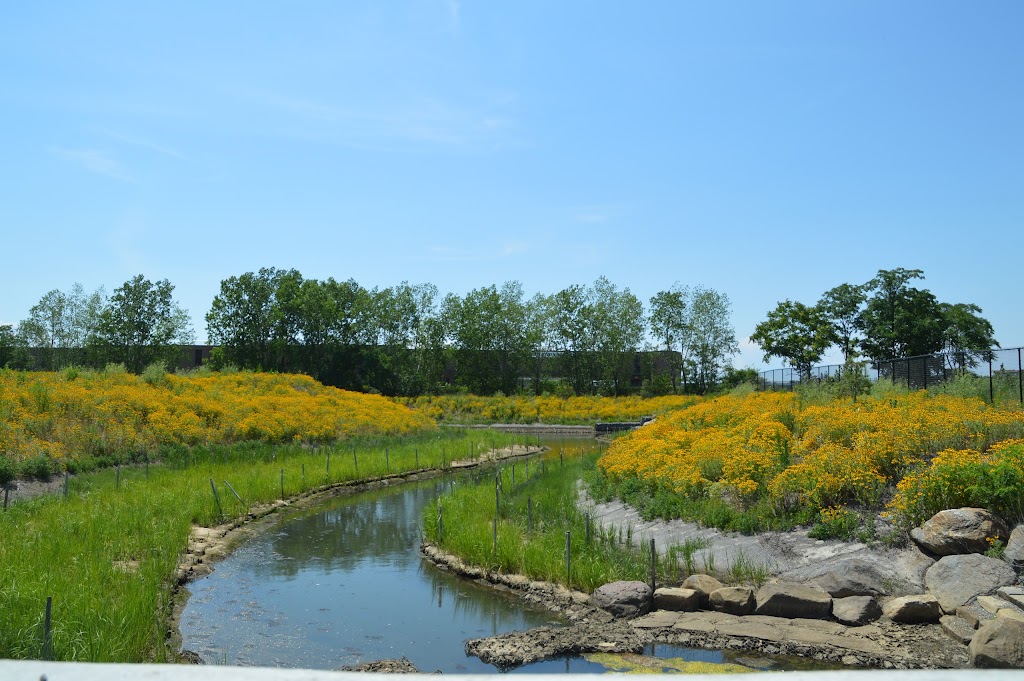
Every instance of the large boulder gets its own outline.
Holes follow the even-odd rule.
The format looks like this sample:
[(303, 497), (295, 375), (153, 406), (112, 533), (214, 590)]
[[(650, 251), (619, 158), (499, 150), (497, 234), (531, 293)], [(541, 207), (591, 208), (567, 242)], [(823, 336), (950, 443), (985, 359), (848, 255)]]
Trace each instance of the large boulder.
[(850, 596), (842, 598), (834, 598), (832, 602), (832, 616), (841, 623), (852, 626), (859, 626), (877, 620), (882, 614), (882, 610), (876, 598), (869, 596)]
[(979, 595), (991, 593), (999, 587), (1013, 584), (1016, 580), (1016, 572), (1003, 561), (978, 554), (944, 556), (925, 573), (925, 584), (927, 591), (936, 597), (944, 611), (951, 614), (959, 606), (966, 604)]
[(756, 614), (790, 618), (817, 619), (827, 619), (831, 612), (832, 599), (827, 592), (815, 587), (792, 584), (773, 584), (764, 586), (756, 593)]
[(989, 539), (1006, 540), (1009, 533), (1007, 525), (986, 510), (979, 508), (960, 508), (944, 510), (938, 513), (919, 527), (912, 530), (910, 536), (922, 549), (941, 556), (977, 553), (983, 553), (990, 548)]
[(869, 561), (861, 559), (850, 559), (836, 565), (833, 569), (814, 579), (814, 584), (830, 594), (834, 598), (842, 598), (854, 596), (879, 596), (886, 595), (887, 591), (883, 583), (884, 578), (877, 566)]
[(1024, 623), (1008, 618), (996, 618), (982, 625), (969, 643), (970, 662), (972, 666), (986, 668), (1024, 668)]
[(942, 610), (938, 600), (930, 594), (922, 594), (893, 598), (883, 604), (883, 616), (888, 618), (895, 622), (908, 624), (927, 623), (937, 623), (942, 615)]
[(709, 597), (712, 592), (725, 586), (720, 581), (710, 575), (702, 574), (694, 574), (687, 577), (681, 585), (684, 588), (695, 590), (698, 594), (699, 601), (702, 608), (709, 608)]
[(699, 596), (698, 592), (692, 589), (671, 587), (663, 587), (655, 590), (654, 595), (654, 608), (658, 610), (663, 610), (685, 612), (697, 611), (699, 607)]
[(1004, 555), (1004, 559), (1017, 569), (1024, 569), (1024, 525), (1017, 525), (1010, 534), (1006, 544)]
[(748, 587), (736, 586), (738, 587), (723, 587), (712, 592), (709, 597), (709, 603), (713, 610), (739, 616), (753, 614), (755, 607), (755, 599), (753, 590)]
[(651, 610), (652, 592), (648, 584), (641, 581), (618, 581), (603, 585), (594, 591), (591, 597), (591, 601), (594, 605), (607, 611), (617, 617), (631, 618), (645, 614)]

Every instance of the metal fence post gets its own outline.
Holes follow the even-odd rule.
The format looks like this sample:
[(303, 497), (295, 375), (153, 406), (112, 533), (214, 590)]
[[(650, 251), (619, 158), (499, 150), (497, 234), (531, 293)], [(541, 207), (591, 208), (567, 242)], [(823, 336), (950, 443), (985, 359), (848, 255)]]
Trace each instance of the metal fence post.
[(993, 376), (992, 361), (991, 357), (988, 361), (989, 375), (989, 385), (990, 399), (990, 403), (994, 403), (994, 395)]
[(1017, 348), (1018, 358), (1018, 377), (1019, 399), (1021, 404), (1024, 405), (1024, 378), (1022, 378), (1022, 359), (1021, 348)]

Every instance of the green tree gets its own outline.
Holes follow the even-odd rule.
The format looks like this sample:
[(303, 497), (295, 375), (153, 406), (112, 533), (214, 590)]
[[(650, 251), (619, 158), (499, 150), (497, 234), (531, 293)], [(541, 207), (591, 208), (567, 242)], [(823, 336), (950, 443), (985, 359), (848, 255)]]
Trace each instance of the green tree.
[(70, 291), (65, 292), (55, 289), (48, 292), (29, 310), (29, 317), (18, 324), (18, 334), (28, 347), (34, 348), (37, 355), (39, 367), (45, 370), (52, 370), (75, 364), (87, 363), (86, 350), (90, 337), (95, 333), (100, 313), (103, 308), (105, 295), (102, 288), (90, 294), (86, 293), (81, 284), (75, 283)]
[(692, 334), (693, 358), (698, 388), (701, 392), (705, 392), (717, 382), (720, 370), (728, 358), (739, 351), (734, 328), (731, 321), (731, 303), (727, 295), (714, 290), (699, 287), (693, 290), (691, 319), (690, 326)]
[(939, 307), (943, 323), (943, 350), (952, 355), (955, 366), (961, 370), (965, 370), (969, 367), (975, 366), (978, 360), (988, 360), (993, 356), (992, 349), (999, 347), (999, 343), (995, 340), (993, 327), (988, 321), (980, 316), (981, 308), (974, 304), (954, 304), (940, 303)]
[(689, 289), (676, 283), (669, 290), (656, 293), (650, 300), (650, 312), (648, 323), (652, 335), (665, 350), (670, 358), (670, 371), (673, 393), (678, 391), (678, 379), (682, 371), (691, 343), (692, 331), (690, 323), (691, 294)]
[(262, 268), (257, 273), (247, 272), (221, 281), (219, 293), (214, 297), (210, 310), (205, 317), (209, 342), (223, 348), (226, 361), (242, 368), (253, 369), (271, 369), (274, 364), (272, 347), (275, 331), (275, 308), (279, 270), (272, 268)]
[(616, 395), (629, 386), (636, 354), (643, 340), (645, 328), (644, 309), (641, 301), (627, 288), (620, 290), (605, 277), (601, 276), (594, 283), (590, 292), (592, 316), (593, 342), (601, 379), (610, 385)]
[(471, 290), (463, 299), (453, 294), (446, 297), (443, 306), (443, 314), (448, 323), (449, 338), (453, 346), (458, 382), (478, 394), (491, 394), (499, 390), (507, 394), (516, 391), (521, 372), (534, 350), (527, 332), (527, 309), (521, 284), (511, 280), (499, 288), (492, 286)]
[(858, 327), (858, 319), (866, 299), (864, 287), (845, 283), (831, 289), (824, 294), (817, 304), (817, 309), (822, 313), (832, 326), (835, 332), (836, 341), (843, 353), (844, 361), (849, 361), (857, 357), (860, 340), (856, 335)]
[(593, 311), (586, 288), (579, 285), (573, 285), (554, 294), (547, 299), (549, 323), (549, 342), (552, 352), (557, 353), (557, 361), (559, 374), (562, 381), (567, 381), (576, 394), (589, 394), (593, 392), (593, 383), (596, 372), (593, 357), (594, 344), (593, 339)]
[(140, 373), (148, 365), (155, 362), (174, 364), (180, 356), (180, 346), (194, 343), (194, 335), (187, 313), (172, 297), (173, 287), (166, 279), (153, 283), (140, 274), (115, 289), (107, 305), (100, 313), (94, 339), (107, 361), (122, 362), (131, 372)]
[(372, 303), (371, 322), (374, 333), (371, 340), (374, 344), (375, 373), (374, 386), (387, 395), (405, 395), (418, 394), (434, 381), (433, 377), (426, 376), (419, 371), (422, 366), (420, 360), (423, 344), (429, 336), (432, 325), (429, 321), (436, 313), (437, 287), (431, 284), (410, 285), (407, 281), (396, 286), (378, 291), (374, 289), (371, 293)]
[(801, 377), (808, 378), (812, 366), (820, 361), (826, 350), (839, 340), (839, 336), (826, 313), (816, 306), (808, 306), (802, 303), (786, 300), (779, 303), (775, 309), (769, 312), (766, 320), (756, 325), (754, 332), (750, 337), (764, 352), (764, 361), (768, 362), (772, 356), (780, 357), (797, 369)]
[(914, 279), (923, 279), (923, 271), (898, 268), (894, 270), (880, 270), (876, 276), (865, 285), (865, 291), (870, 293), (865, 306), (857, 320), (857, 326), (866, 336), (860, 344), (866, 354), (873, 359), (901, 358), (936, 353), (942, 349), (944, 324), (942, 313), (939, 303), (931, 292), (915, 288), (909, 285)]
[(13, 325), (0, 325), (0, 368), (6, 368), (23, 369), (28, 368), (25, 364), (31, 362), (25, 362), (28, 358), (25, 346), (23, 340), (15, 333)]

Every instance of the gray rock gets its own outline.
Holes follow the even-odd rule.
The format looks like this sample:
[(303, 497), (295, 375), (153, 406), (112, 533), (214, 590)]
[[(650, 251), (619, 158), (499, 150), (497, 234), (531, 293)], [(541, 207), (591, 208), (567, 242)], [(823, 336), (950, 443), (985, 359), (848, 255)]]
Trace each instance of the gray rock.
[(684, 588), (692, 589), (698, 592), (700, 607), (705, 608), (709, 608), (709, 597), (712, 592), (725, 586), (720, 581), (713, 577), (705, 574), (694, 574), (687, 577), (681, 585)]
[(936, 597), (945, 611), (952, 614), (958, 606), (966, 604), (979, 595), (991, 593), (999, 587), (1013, 584), (1016, 580), (1016, 573), (1003, 561), (976, 554), (945, 556), (928, 569), (925, 575), (925, 584), (927, 591)]
[(362, 663), (357, 665), (345, 666), (341, 667), (342, 671), (377, 673), (404, 673), (417, 674), (421, 671), (409, 660), (405, 656), (395, 659), (385, 659)]
[(883, 604), (883, 616), (895, 622), (908, 624), (927, 623), (937, 623), (942, 613), (938, 599), (929, 594), (921, 594), (890, 599)]
[(1010, 534), (1005, 547), (1004, 555), (1004, 559), (1017, 569), (1024, 569), (1024, 524), (1016, 526)]
[(658, 610), (664, 610), (682, 612), (696, 611), (699, 607), (699, 593), (693, 589), (664, 587), (655, 590), (654, 595), (654, 608)]
[(576, 655), (592, 652), (639, 652), (643, 650), (644, 640), (629, 622), (619, 621), (608, 624), (589, 623), (558, 627), (543, 627), (521, 632), (513, 632), (488, 638), (468, 640), (465, 645), (465, 654), (477, 656), (484, 662), (503, 669), (564, 655)]
[(756, 614), (792, 618), (817, 619), (827, 619), (831, 612), (832, 600), (828, 593), (815, 587), (792, 584), (772, 584), (760, 588), (756, 595)]
[(958, 616), (952, 615), (944, 615), (940, 617), (940, 625), (945, 634), (955, 641), (965, 645), (969, 644), (975, 633), (974, 627), (966, 620)]
[(974, 629), (978, 629), (981, 624), (994, 618), (994, 614), (990, 612), (976, 603), (966, 605), (956, 608), (956, 615), (969, 623)]
[(997, 618), (982, 625), (972, 639), (969, 646), (970, 662), (973, 667), (988, 668), (1024, 668), (1024, 623), (1005, 618)]
[(1018, 607), (1024, 609), (1024, 589), (1014, 585), (1001, 587), (996, 591), (996, 595), (1009, 603)]
[(990, 547), (987, 538), (996, 538), (1006, 542), (1009, 531), (1003, 522), (984, 509), (976, 508), (960, 508), (941, 511), (910, 533), (911, 538), (922, 548), (932, 553), (942, 556), (977, 553), (983, 553)]
[(853, 596), (879, 596), (888, 594), (883, 584), (883, 577), (878, 567), (869, 561), (861, 559), (851, 559), (836, 565), (834, 569), (815, 579), (814, 583), (827, 592), (834, 598), (843, 598)]
[(846, 625), (859, 626), (878, 619), (882, 614), (882, 610), (876, 598), (869, 596), (850, 596), (842, 598), (834, 598), (832, 602), (832, 616), (838, 621)]
[(710, 606), (713, 610), (733, 615), (748, 615), (753, 613), (755, 608), (755, 599), (753, 590), (748, 587), (723, 587), (712, 592), (709, 597)]
[(650, 611), (652, 596), (651, 588), (645, 582), (637, 581), (618, 581), (603, 585), (594, 591), (591, 597), (591, 601), (595, 606), (603, 609), (618, 617), (634, 617), (645, 614)]

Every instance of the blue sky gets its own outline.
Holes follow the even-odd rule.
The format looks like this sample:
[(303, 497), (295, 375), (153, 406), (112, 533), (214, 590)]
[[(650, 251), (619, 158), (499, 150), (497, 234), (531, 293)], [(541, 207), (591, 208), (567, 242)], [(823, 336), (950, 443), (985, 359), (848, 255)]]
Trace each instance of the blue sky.
[[(645, 300), (676, 282), (714, 288), (729, 295), (740, 340), (783, 298), (812, 303), (832, 285), (865, 282), (881, 268), (919, 268), (939, 300), (980, 304), (1003, 346), (1024, 345), (1019, 272), (1024, 242), (1024, 40), (1024, 4), (1017, 2), (683, 2), (355, 0), (345, 2), (7, 3), (0, 21), (0, 224), (3, 230), (0, 323), (17, 323), (48, 289), (116, 287), (136, 274), (170, 280), (204, 340), (203, 318), (222, 279), (266, 266), (297, 268), (305, 277), (353, 279), (368, 287), (427, 281), (455, 294), (517, 278), (529, 293), (554, 291), (604, 275)], [(760, 367), (760, 351), (747, 346), (735, 363)]]

